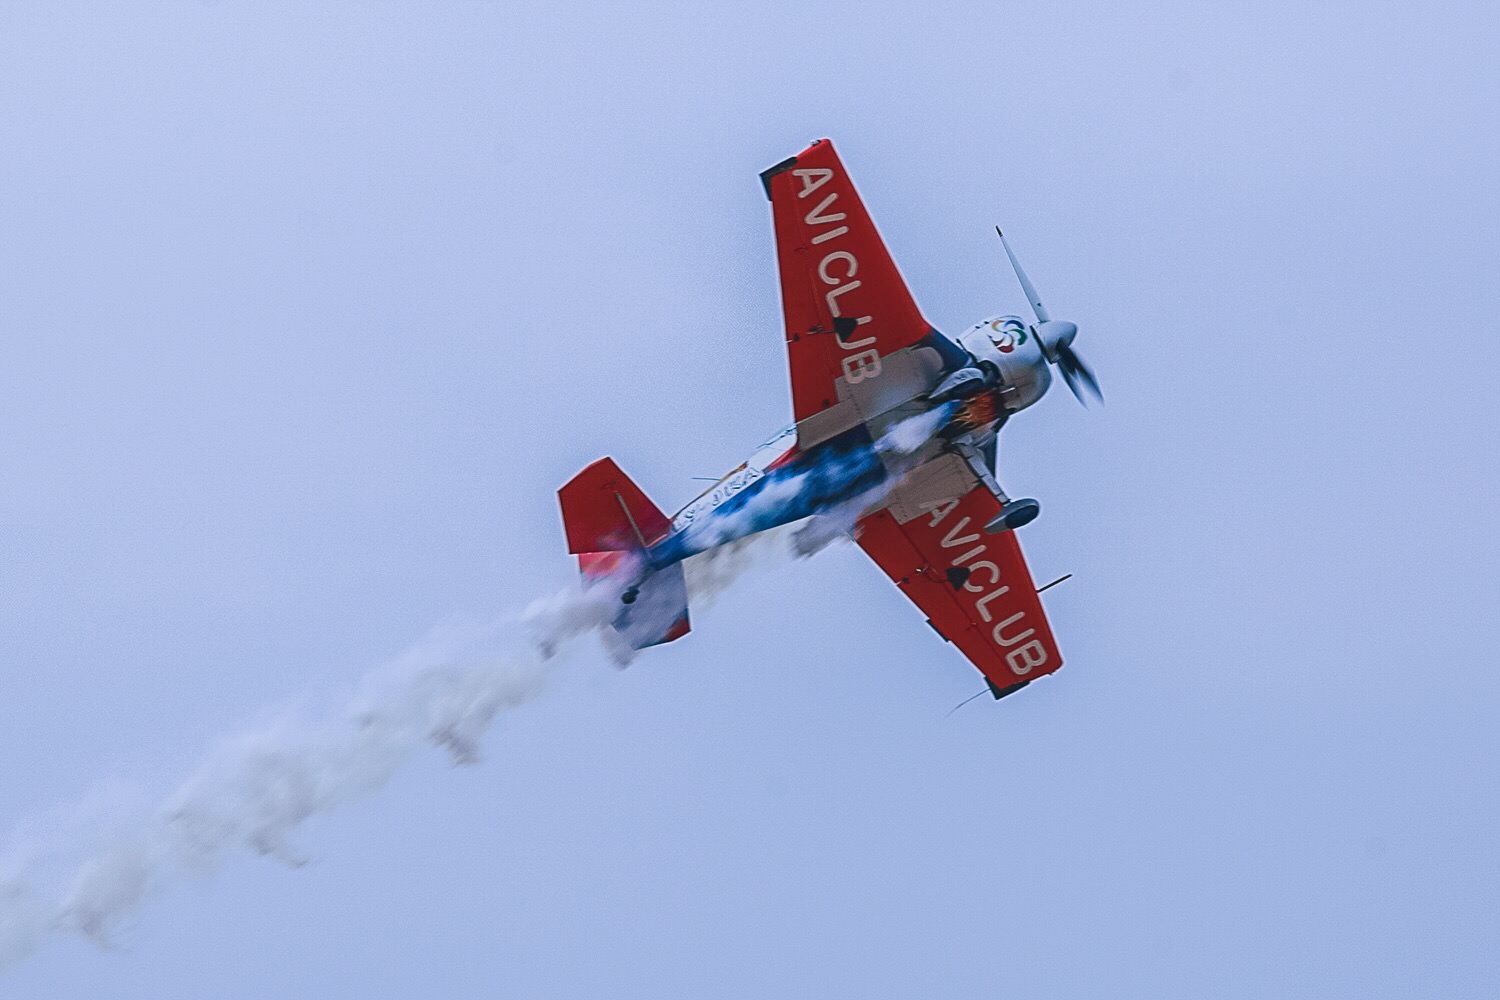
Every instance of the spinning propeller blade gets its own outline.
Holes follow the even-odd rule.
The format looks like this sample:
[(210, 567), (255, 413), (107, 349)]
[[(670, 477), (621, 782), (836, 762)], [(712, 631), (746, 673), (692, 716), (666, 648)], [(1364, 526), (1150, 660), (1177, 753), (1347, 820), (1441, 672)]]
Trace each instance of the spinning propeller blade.
[(1088, 387), (1094, 397), (1102, 403), (1103, 397), (1096, 378), (1088, 367), (1069, 345), (1060, 345), (1057, 351), (1057, 363), (1066, 383), (1077, 399), (1087, 407), (1087, 400), (1079, 388), (1079, 382)]
[(999, 237), (1021, 285), (1036, 316), (1038, 322), (1047, 322), (1050, 317), (1038, 294), (1026, 275), (1012, 251), (999, 226), (995, 228)]
[(1077, 332), (1076, 324), (1063, 321), (1052, 321), (1038, 294), (1023, 270), (998, 225), (996, 231), (1019, 281), (1037, 318), (1037, 324), (1032, 328), (1046, 360), (1057, 365), (1070, 390), (1083, 405), (1088, 406), (1084, 386), (1099, 402), (1103, 402), (1102, 392), (1093, 373), (1072, 348), (1071, 343)]

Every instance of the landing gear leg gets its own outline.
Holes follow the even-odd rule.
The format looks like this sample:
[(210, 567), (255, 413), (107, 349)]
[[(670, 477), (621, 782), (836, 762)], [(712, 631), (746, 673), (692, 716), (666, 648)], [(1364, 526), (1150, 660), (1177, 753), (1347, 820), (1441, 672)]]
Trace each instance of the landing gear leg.
[(986, 532), (994, 534), (1018, 528), (1033, 521), (1040, 513), (1040, 502), (1030, 498), (1012, 499), (1008, 497), (998, 483), (983, 456), (972, 445), (960, 444), (957, 448), (980, 480), (1002, 504), (1002, 510), (985, 525)]

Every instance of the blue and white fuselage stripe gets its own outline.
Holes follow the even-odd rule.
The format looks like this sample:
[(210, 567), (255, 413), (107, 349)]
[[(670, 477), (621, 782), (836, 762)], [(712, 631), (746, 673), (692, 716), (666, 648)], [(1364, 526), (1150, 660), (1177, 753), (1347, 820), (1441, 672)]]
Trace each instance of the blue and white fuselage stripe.
[[(718, 546), (766, 530), (822, 513), (879, 486), (889, 474), (867, 429), (861, 425), (769, 469), (763, 466), (783, 456), (796, 441), (793, 431), (775, 437), (746, 466), (736, 470), (674, 518), (672, 533), (645, 551), (651, 568), (659, 569)], [(778, 445), (783, 445), (759, 466), (758, 462)]]

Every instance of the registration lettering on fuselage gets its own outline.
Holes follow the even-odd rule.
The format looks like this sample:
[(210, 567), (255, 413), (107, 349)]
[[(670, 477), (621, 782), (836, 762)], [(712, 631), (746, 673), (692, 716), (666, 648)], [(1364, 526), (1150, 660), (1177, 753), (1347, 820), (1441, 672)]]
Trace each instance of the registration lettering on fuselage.
[(673, 531), (679, 531), (711, 512), (765, 476), (766, 470), (796, 447), (796, 430), (793, 426), (784, 428), (763, 443), (745, 463), (725, 476), (676, 514), (672, 521)]

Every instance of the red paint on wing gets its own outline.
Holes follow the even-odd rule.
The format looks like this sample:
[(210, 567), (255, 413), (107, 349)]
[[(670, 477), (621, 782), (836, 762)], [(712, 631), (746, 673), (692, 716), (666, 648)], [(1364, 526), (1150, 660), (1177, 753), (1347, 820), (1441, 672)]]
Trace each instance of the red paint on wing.
[[(1001, 508), (999, 501), (982, 486), (970, 492), (945, 512), (940, 508), (902, 525), (886, 510), (862, 519), (856, 538), (859, 544), (926, 616), (936, 630), (955, 645), (1000, 690), (1057, 671), (1063, 661), (1014, 531), (991, 535), (982, 528)], [(957, 568), (969, 570), (967, 578), (949, 572)]]
[[(763, 175), (773, 212), (795, 419), (799, 421), (836, 403), (835, 382), (851, 364), (857, 373), (870, 370), (857, 356), (871, 350), (881, 357), (917, 342), (930, 331), (831, 142), (825, 138)], [(834, 317), (870, 318), (841, 340), (834, 332)]]

